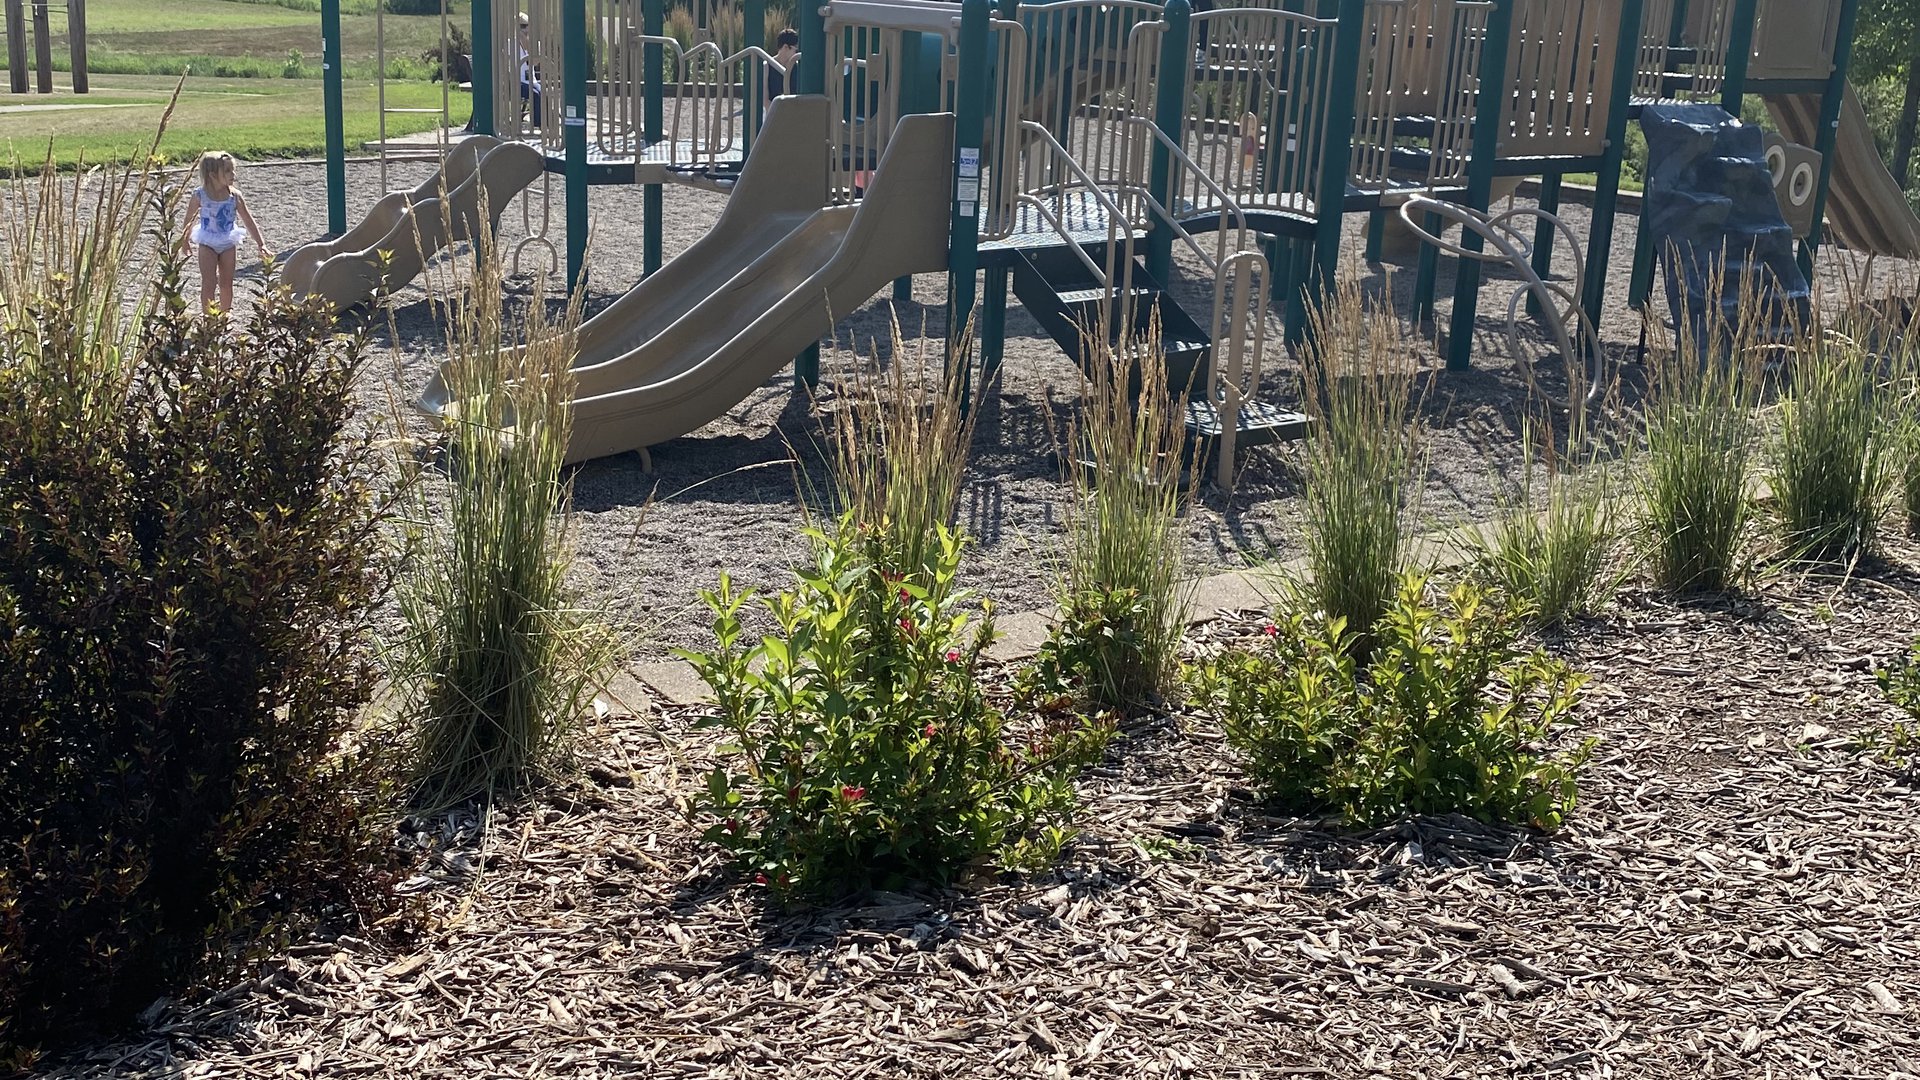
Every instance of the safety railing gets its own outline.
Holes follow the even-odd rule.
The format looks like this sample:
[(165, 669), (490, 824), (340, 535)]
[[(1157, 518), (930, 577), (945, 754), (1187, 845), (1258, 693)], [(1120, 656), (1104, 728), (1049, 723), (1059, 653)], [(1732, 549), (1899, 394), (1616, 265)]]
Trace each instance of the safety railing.
[[(1472, 124), (1482, 80), (1482, 65), (1493, 4), (1484, 0), (1368, 0), (1361, 56), (1352, 149), (1351, 182), (1363, 191), (1377, 192), (1420, 186), (1435, 190), (1464, 183), (1472, 150)], [(1427, 121), (1403, 136), (1402, 121), (1413, 116)], [(1425, 160), (1424, 173), (1411, 173), (1404, 160)]]
[[(831, 115), (829, 193), (831, 201), (842, 205), (860, 198), (870, 175), (880, 161), (902, 113), (903, 94), (912, 85), (930, 83), (938, 86), (938, 101), (922, 103), (929, 109), (951, 110), (955, 91), (950, 63), (958, 35), (957, 7), (949, 3), (858, 0), (833, 0), (825, 6), (825, 89)], [(926, 34), (938, 39), (939, 72), (917, 71), (923, 55), (919, 46)]]
[(1189, 20), (1195, 60), (1185, 74), (1187, 114), (1182, 120), (1189, 154), (1198, 172), (1234, 196), (1241, 205), (1308, 213), (1319, 212), (1322, 157), (1327, 151), (1327, 106), (1333, 95), (1351, 90), (1335, 86), (1333, 43), (1338, 21), (1270, 7), (1239, 7), (1199, 12)]
[[(664, 111), (663, 143), (655, 159), (668, 166), (706, 167), (745, 153), (755, 133), (756, 111), (746, 107), (746, 95), (762, 84), (767, 71), (786, 73), (774, 56), (754, 45), (726, 55), (718, 42), (706, 41), (686, 49), (676, 37), (631, 34), (636, 59), (648, 45), (661, 49), (663, 70), (671, 76), (677, 92), (671, 108)], [(630, 126), (624, 136), (611, 126), (600, 132), (603, 148), (610, 152), (632, 135)]]
[(1606, 150), (1608, 122), (1615, 99), (1616, 60), (1622, 48), (1632, 48), (1633, 34), (1623, 32), (1624, 0), (1522, 0), (1516, 5), (1509, 46), (1499, 154), (1503, 157), (1597, 157)]
[(1143, 167), (1138, 144), (1129, 138), (1121, 119), (1152, 110), (1154, 70), (1158, 59), (1162, 6), (1152, 0), (1056, 0), (1020, 6), (1017, 19), (1026, 44), (1024, 61), (1001, 81), (1021, 119), (1043, 125), (1092, 175), (1104, 179), (1130, 176)]
[(1735, 0), (1645, 0), (1642, 16), (1634, 96), (1649, 99), (1665, 99), (1681, 93), (1703, 98), (1719, 95), (1726, 77), (1734, 27)]
[[(1103, 326), (1131, 327), (1134, 314), (1132, 273), (1140, 232), (1112, 194), (1079, 163), (1042, 123), (1022, 120), (1022, 135), (1031, 152), (1047, 155), (1053, 168), (1061, 170), (1068, 182), (1053, 181), (1044, 190), (1017, 194), (1018, 206), (1036, 216), (1056, 233), (1103, 289), (1106, 299), (1101, 305), (1100, 316)], [(1090, 199), (1102, 212), (1106, 231), (1104, 267), (1085, 251), (1085, 236), (1073, 229), (1070, 223), (1080, 199)]]
[[(1159, 128), (1140, 116), (1129, 119), (1143, 143), (1167, 153), (1170, 167), (1167, 201), (1202, 205), (1221, 216), (1211, 254), (1181, 221), (1178, 213), (1147, 185), (1130, 184), (1130, 195), (1148, 207), (1157, 227), (1163, 227), (1197, 258), (1215, 282), (1207, 334), (1214, 347), (1207, 385), (1187, 390), (1203, 397), (1221, 418), (1220, 484), (1231, 488), (1231, 471), (1240, 413), (1249, 396), (1257, 394), (1263, 372), (1267, 323), (1266, 290), (1270, 269), (1245, 212), (1233, 196)], [(1202, 198), (1183, 197), (1190, 185)]]

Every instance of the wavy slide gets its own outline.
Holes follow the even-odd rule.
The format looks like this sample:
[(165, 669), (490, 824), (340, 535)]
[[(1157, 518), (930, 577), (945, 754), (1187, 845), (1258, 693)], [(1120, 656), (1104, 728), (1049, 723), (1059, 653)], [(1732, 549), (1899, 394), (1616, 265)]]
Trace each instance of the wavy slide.
[(542, 153), (530, 145), (473, 135), (456, 145), (446, 156), (441, 171), (411, 191), (391, 193), (382, 198), (359, 224), (337, 240), (306, 245), (289, 256), (280, 273), (297, 295), (322, 295), (339, 311), (404, 285), (419, 273), (434, 254), (450, 244), (472, 239), (477, 234), (481, 207), (486, 207), (493, 228), (511, 199), (540, 176), (546, 167)]
[[(949, 113), (903, 117), (862, 200), (857, 205), (825, 207), (829, 103), (822, 97), (778, 98), (714, 230), (582, 327), (569, 463), (646, 448), (695, 431), (744, 400), (809, 345), (831, 333), (836, 315), (852, 312), (899, 275), (937, 272), (946, 266), (954, 120)], [(420, 400), (424, 411), (443, 414), (449, 404), (444, 382), (437, 377)]]
[[(1920, 224), (1902, 191), (1885, 166), (1873, 142), (1867, 118), (1855, 90), (1848, 85), (1843, 103), (1826, 215), (1831, 231), (1850, 249), (1904, 259), (1920, 259)], [(1819, 125), (1820, 99), (1818, 95), (1770, 95), (1765, 99), (1775, 124), (1786, 138), (1805, 146), (1813, 146)]]

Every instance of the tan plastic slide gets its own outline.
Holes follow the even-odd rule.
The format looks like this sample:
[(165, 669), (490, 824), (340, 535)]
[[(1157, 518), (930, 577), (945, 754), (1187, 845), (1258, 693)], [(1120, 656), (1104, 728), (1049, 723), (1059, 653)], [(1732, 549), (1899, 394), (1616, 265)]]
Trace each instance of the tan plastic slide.
[[(823, 97), (779, 98), (714, 230), (583, 327), (569, 463), (649, 447), (695, 431), (744, 400), (809, 345), (832, 333), (835, 316), (853, 311), (898, 276), (942, 270), (946, 265), (954, 119), (949, 113), (903, 117), (863, 198), (857, 205), (821, 208), (827, 187), (828, 102)], [(441, 413), (448, 405), (443, 382), (437, 377), (420, 402), (428, 412)]]
[(541, 151), (527, 144), (471, 135), (449, 151), (441, 171), (411, 191), (391, 193), (381, 199), (363, 221), (335, 241), (307, 245), (291, 254), (281, 270), (281, 277), (297, 295), (321, 295), (340, 311), (409, 282), (435, 253), (450, 244), (472, 239), (477, 234), (481, 207), (486, 207), (493, 227), (510, 200), (542, 174), (546, 165)]
[[(1867, 117), (1854, 89), (1848, 85), (1842, 109), (1826, 215), (1828, 227), (1849, 249), (1904, 259), (1920, 259), (1920, 220), (1885, 166), (1872, 139)], [(1765, 99), (1775, 124), (1787, 139), (1806, 146), (1814, 146), (1821, 103), (1818, 95), (1770, 95)]]

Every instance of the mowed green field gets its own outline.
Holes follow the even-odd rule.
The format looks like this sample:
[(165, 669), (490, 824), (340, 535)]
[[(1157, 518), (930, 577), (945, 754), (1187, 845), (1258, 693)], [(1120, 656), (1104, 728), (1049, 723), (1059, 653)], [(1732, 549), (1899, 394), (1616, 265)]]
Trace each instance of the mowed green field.
[[(55, 95), (0, 95), (0, 152), (32, 167), (50, 151), (61, 166), (126, 160), (147, 152), (170, 95), (184, 73), (187, 79), (160, 151), (169, 161), (189, 158), (212, 146), (252, 159), (317, 155), (324, 150), (319, 0), (88, 0), (90, 95), (71, 94), (64, 17), (55, 13)], [(377, 49), (374, 0), (343, 0), (342, 30), (346, 139), (350, 153), (380, 135), (375, 83)], [(441, 41), (439, 16), (384, 16), (389, 108), (439, 108), (442, 86), (426, 80), (435, 69), (421, 54)], [(415, 134), (439, 123), (435, 115), (388, 115), (388, 136)], [(471, 107), (468, 93), (451, 93), (453, 125), (464, 125)], [(452, 0), (450, 24), (464, 30), (470, 22), (469, 0)]]
[[(45, 160), (49, 150), (60, 165), (125, 161), (147, 153), (177, 80), (146, 76), (101, 76), (94, 80), (95, 92), (85, 96), (0, 95), (0, 152), (30, 168)], [(188, 78), (159, 151), (170, 161), (188, 160), (209, 148), (226, 149), (245, 159), (311, 156), (324, 151), (324, 117), (321, 82), (314, 80)], [(377, 92), (371, 82), (349, 81), (344, 93), (347, 147), (351, 153), (378, 136)], [(437, 83), (388, 82), (388, 107), (439, 108), (442, 91)], [(426, 130), (438, 124), (438, 115), (401, 114), (387, 117), (390, 137)], [(470, 109), (469, 95), (455, 90), (451, 100), (454, 126), (464, 125)]]
[[(303, 0), (275, 4), (258, 0), (88, 0), (89, 68), (96, 72), (132, 74), (178, 74), (190, 65), (197, 74), (279, 77), (294, 53), (300, 54), (300, 69), (317, 78), (320, 72), (320, 17), (316, 0), (309, 11), (300, 9)], [(439, 44), (440, 17), (388, 15), (384, 17), (388, 68), (424, 77), (429, 70), (420, 53)], [(372, 0), (346, 0), (342, 22), (343, 61), (348, 76), (372, 77), (376, 70), (376, 22)], [(69, 67), (64, 17), (55, 14), (54, 64), (60, 71)], [(450, 0), (450, 25), (465, 30), (470, 22), (469, 0)]]

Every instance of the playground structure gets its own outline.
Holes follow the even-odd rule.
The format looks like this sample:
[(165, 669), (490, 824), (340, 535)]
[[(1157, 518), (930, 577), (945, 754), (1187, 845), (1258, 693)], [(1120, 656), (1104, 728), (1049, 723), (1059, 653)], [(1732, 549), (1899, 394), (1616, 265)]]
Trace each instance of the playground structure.
[(28, 30), (30, 16), (32, 32), (34, 90), (41, 94), (54, 94), (52, 47), (53, 14), (64, 13), (67, 26), (72, 91), (77, 94), (89, 93), (85, 0), (68, 0), (63, 4), (51, 3), (47, 0), (5, 0), (4, 15), (11, 94), (29, 93)]
[[(1336, 276), (1345, 217), (1367, 214), (1370, 258), (1389, 217), (1404, 213), (1437, 239), (1443, 224), (1497, 224), (1421, 250), (1413, 315), (1431, 317), (1441, 248), (1459, 258), (1446, 360), (1458, 369), (1471, 361), (1485, 238), (1498, 234), (1501, 261), (1529, 260), (1528, 304), (1560, 317), (1551, 334), (1567, 349), (1589, 339), (1604, 302), (1627, 123), (1648, 102), (1707, 98), (1736, 108), (1747, 91), (1817, 103), (1812, 145), (1780, 144), (1777, 180), (1796, 202), (1803, 261), (1817, 250), (1834, 164), (1864, 132), (1838, 129), (1858, 0), (1307, 0), (1191, 11), (1187, 1), (836, 0), (799, 10), (800, 57), (785, 86), (799, 98), (768, 113), (763, 88), (779, 64), (766, 48), (764, 0), (709, 3), (701, 39), (687, 46), (665, 33), (665, 0), (493, 0), (475, 5), (472, 34), (475, 130), (537, 151), (566, 188), (565, 250), (569, 282), (582, 281), (591, 186), (643, 184), (644, 280), (584, 328), (573, 458), (644, 448), (701, 426), (793, 358), (798, 379), (817, 378), (815, 340), (890, 280), (946, 270), (950, 334), (973, 325), (983, 373), (1000, 364), (1008, 296), (1017, 296), (1068, 355), (1079, 359), (1087, 333), (1136, 344), (1155, 326), (1175, 380), (1190, 388), (1189, 427), (1217, 447), (1223, 483), (1239, 446), (1299, 434), (1302, 418), (1258, 401), (1269, 300), (1282, 305), (1286, 339), (1301, 340), (1310, 306)], [(711, 235), (665, 266), (660, 248), (665, 187), (679, 183), (739, 194)], [(1564, 177), (1598, 176), (1592, 229), (1575, 288), (1547, 287)], [(1538, 176), (1541, 197), (1531, 245), (1489, 210), (1497, 183)], [(1189, 314), (1168, 293), (1178, 246), (1213, 280), (1211, 311)], [(1644, 299), (1654, 254), (1643, 229), (1630, 299)], [(923, 243), (931, 206), (946, 217), (938, 259)], [(1873, 189), (1859, 182), (1834, 189), (1847, 201)]]

